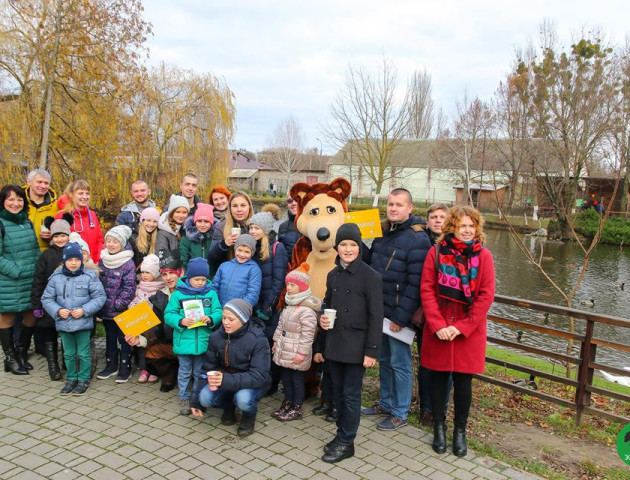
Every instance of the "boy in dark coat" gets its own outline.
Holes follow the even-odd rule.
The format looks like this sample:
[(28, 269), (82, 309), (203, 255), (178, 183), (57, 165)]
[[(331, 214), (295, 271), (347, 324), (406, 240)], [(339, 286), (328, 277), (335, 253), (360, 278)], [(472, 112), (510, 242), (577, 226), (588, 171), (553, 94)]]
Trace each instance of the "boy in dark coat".
[[(338, 255), (336, 262), (337, 266), (327, 276), (325, 302), (326, 308), (336, 310), (336, 318), (334, 319), (325, 314), (320, 317), (320, 326), (325, 330), (324, 339), (324, 357), (329, 364), (337, 412), (337, 436), (324, 447), (323, 462), (335, 463), (354, 455), (354, 442), (361, 417), (361, 395), (362, 381), (365, 369), (375, 365), (381, 343), (383, 315), (383, 294), (381, 276), (360, 259), (360, 252), (362, 243), (360, 231), (357, 225), (346, 223), (337, 230), (335, 245)], [(333, 320), (333, 328), (329, 328)]]
[(199, 382), (200, 389), (194, 393), (190, 402), (192, 415), (203, 418), (203, 411), (208, 407), (224, 408), (221, 423), (226, 426), (236, 423), (235, 406), (241, 410), (242, 418), (237, 433), (241, 436), (250, 435), (254, 430), (258, 403), (270, 386), (270, 348), (263, 329), (254, 318), (250, 319), (253, 310), (249, 303), (241, 299), (234, 299), (227, 302), (223, 309), (222, 326), (211, 335), (203, 367), (203, 372), (208, 372), (207, 383)]

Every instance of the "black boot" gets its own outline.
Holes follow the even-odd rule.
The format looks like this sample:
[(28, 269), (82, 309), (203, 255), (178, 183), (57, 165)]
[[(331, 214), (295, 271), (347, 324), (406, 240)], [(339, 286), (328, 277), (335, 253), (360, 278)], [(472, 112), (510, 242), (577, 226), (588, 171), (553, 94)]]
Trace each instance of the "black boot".
[(325, 402), (322, 398), (321, 403), (321, 404), (313, 409), (312, 412), (315, 415), (329, 415), (332, 411), (333, 408), (331, 403), (327, 402)]
[(118, 353), (117, 351), (111, 355), (106, 357), (106, 366), (102, 371), (97, 374), (97, 379), (103, 380), (115, 375), (118, 373)]
[(17, 354), (14, 347), (13, 340), (13, 333), (11, 328), (4, 329), (0, 329), (0, 340), (5, 357), (4, 364), (4, 372), (10, 372), (15, 375), (27, 375), (28, 371), (23, 366), (17, 359)]
[(58, 361), (57, 348), (57, 342), (48, 342), (48, 341), (44, 343), (44, 355), (47, 361), (50, 379), (54, 381), (58, 381), (62, 379), (62, 375), (60, 369)]
[(22, 325), (20, 332), (18, 351), (17, 352), (22, 361), (24, 367), (28, 370), (32, 370), (33, 368), (32, 364), (28, 360), (28, 351), (30, 347), (31, 341), (35, 328)]
[(434, 419), (433, 425), (434, 429), (434, 436), (432, 444), (432, 447), (435, 452), (439, 454), (442, 454), (446, 452), (446, 428), (445, 424), (443, 420), (438, 420)]
[(91, 363), (91, 367), (90, 378), (93, 379), (95, 373), (97, 368), (98, 361), (97, 357), (94, 337), (93, 336), (90, 340), (90, 349)]
[(455, 427), (453, 438), (453, 454), (458, 457), (462, 457), (467, 454), (466, 433), (466, 429), (461, 427)]
[(243, 413), (241, 421), (237, 431), (238, 436), (246, 436), (251, 435), (254, 431), (256, 416), (256, 414), (252, 415), (247, 414)]
[(329, 412), (330, 413), (327, 413), (324, 419), (327, 422), (337, 422), (338, 412), (335, 406), (333, 404), (332, 407)]
[(235, 406), (231, 405), (223, 409), (223, 412), (221, 418), (221, 424), (227, 426), (229, 426), (235, 424), (236, 422)]

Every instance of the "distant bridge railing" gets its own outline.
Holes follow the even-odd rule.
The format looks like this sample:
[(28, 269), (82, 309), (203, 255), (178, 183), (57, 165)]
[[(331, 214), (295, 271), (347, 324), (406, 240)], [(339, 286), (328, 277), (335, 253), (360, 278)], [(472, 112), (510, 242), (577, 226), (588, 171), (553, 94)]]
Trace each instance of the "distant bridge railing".
[(626, 377), (630, 376), (630, 371), (596, 362), (597, 347), (605, 347), (630, 353), (630, 345), (598, 338), (595, 332), (597, 325), (608, 325), (623, 328), (630, 328), (630, 321), (622, 318), (594, 313), (560, 306), (531, 301), (496, 294), (495, 302), (547, 313), (561, 315), (586, 322), (584, 334), (580, 334), (519, 320), (505, 318), (490, 314), (487, 320), (525, 330), (530, 330), (568, 340), (572, 339), (580, 348), (578, 357), (550, 351), (502, 338), (488, 336), (488, 342), (498, 345), (553, 359), (562, 363), (576, 365), (578, 374), (575, 379), (508, 362), (487, 356), (486, 362), (576, 388), (574, 398), (570, 400), (512, 383), (483, 374), (474, 375), (478, 379), (508, 389), (525, 394), (572, 409), (576, 412), (575, 422), (580, 425), (584, 413), (590, 414), (621, 423), (629, 423), (630, 419), (593, 406), (591, 402), (591, 393), (630, 403), (630, 396), (593, 385), (594, 370), (599, 370)]

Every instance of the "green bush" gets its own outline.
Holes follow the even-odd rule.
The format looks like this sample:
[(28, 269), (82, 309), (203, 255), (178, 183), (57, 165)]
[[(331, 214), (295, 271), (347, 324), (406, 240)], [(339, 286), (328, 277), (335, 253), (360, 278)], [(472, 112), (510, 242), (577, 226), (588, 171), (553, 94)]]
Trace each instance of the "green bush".
[[(630, 221), (616, 217), (610, 217), (604, 225), (601, 238), (601, 243), (613, 244), (630, 243)], [(577, 232), (587, 237), (592, 238), (596, 233), (599, 225), (600, 215), (593, 209), (588, 209), (576, 215), (574, 224)]]

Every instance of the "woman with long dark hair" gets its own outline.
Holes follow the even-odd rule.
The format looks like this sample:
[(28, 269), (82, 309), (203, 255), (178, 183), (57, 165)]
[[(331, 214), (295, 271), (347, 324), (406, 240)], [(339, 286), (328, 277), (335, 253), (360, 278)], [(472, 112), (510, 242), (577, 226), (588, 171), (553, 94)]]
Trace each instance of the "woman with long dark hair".
[[(0, 340), (5, 357), (3, 369), (16, 375), (25, 375), (33, 367), (28, 361), (28, 352), (36, 321), (32, 310), (31, 291), (36, 264), (41, 252), (32, 223), (28, 219), (28, 201), (24, 191), (19, 185), (6, 185), (0, 191)], [(14, 345), (12, 328), (16, 318), (21, 313), (23, 321), (17, 346)]]
[(434, 451), (441, 454), (446, 451), (445, 400), (448, 394), (449, 377), (452, 373), (454, 390), (454, 416), (453, 453), (460, 457), (467, 454), (466, 429), (472, 398), (472, 374), (484, 372), (485, 362), (487, 313), (494, 299), (495, 283), (493, 257), (484, 244), (483, 220), (478, 210), (472, 207), (451, 207), (440, 237), (427, 255), (424, 265), (421, 284), (421, 297), (425, 319), (421, 352), (421, 366), (431, 370), (431, 398), (433, 413), (434, 436), (432, 446)]

